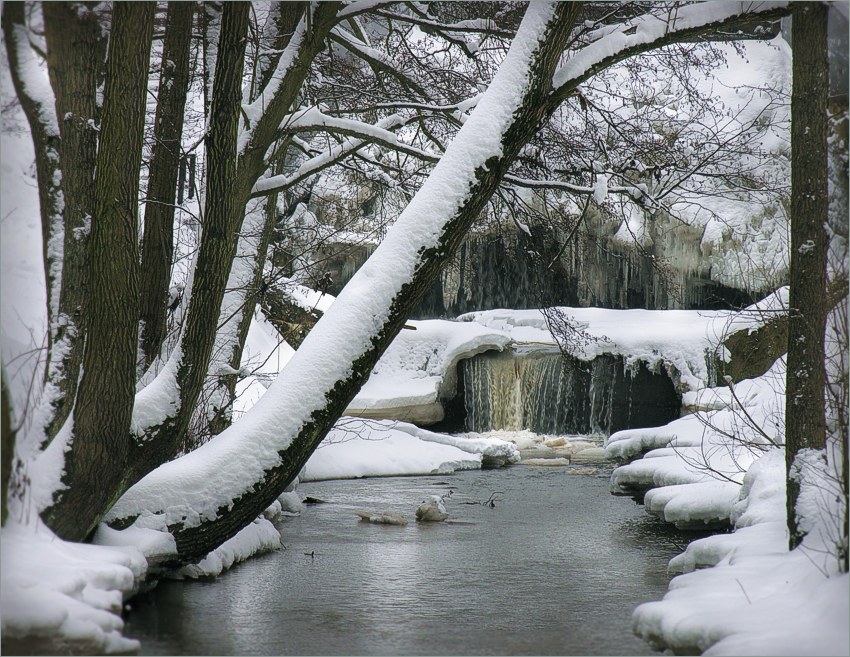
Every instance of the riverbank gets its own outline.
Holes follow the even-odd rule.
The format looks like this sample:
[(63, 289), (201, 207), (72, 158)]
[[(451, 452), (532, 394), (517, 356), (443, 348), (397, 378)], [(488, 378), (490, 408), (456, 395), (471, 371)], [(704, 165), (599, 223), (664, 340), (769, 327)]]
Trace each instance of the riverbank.
[(615, 470), (611, 478), (612, 492), (642, 497), (648, 512), (680, 527), (725, 527), (732, 531), (691, 542), (683, 553), (669, 562), (670, 574), (683, 573), (672, 580), (663, 600), (638, 606), (633, 617), (633, 631), (658, 648), (680, 654), (733, 655), (846, 655), (850, 650), (850, 576), (842, 571), (841, 556), (847, 540), (836, 520), (842, 516), (840, 479), (834, 469), (835, 459), (813, 450), (799, 475), (803, 490), (797, 512), (801, 527), (807, 534), (801, 545), (789, 553), (786, 520), (786, 472), (784, 448), (785, 362), (781, 357), (764, 376), (717, 388), (702, 389), (688, 400), (695, 412), (660, 428), (621, 431), (607, 440), (607, 453), (611, 458), (628, 459), (643, 456)]

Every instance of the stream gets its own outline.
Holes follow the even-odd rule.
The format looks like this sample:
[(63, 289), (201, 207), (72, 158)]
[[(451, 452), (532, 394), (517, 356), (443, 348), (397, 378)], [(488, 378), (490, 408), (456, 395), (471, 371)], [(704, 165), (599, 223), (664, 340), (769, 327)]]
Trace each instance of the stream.
[[(630, 614), (638, 603), (661, 598), (667, 589), (666, 562), (683, 548), (684, 537), (627, 499), (612, 497), (608, 491), (609, 466), (593, 474), (570, 474), (570, 468), (518, 465), (506, 468), (446, 475), (341, 480), (301, 484), (298, 493), (326, 501), (307, 506), (302, 516), (282, 518), (279, 525), (286, 549), (246, 561), (214, 580), (161, 582), (154, 590), (132, 600), (124, 634), (141, 640), (141, 654), (346, 655), (556, 654), (613, 655), (656, 654), (630, 632)], [(416, 523), (413, 512), (427, 495), (448, 493), (454, 491), (446, 504), (452, 523)], [(355, 509), (394, 510), (408, 517), (408, 526), (374, 525), (358, 520)], [(494, 506), (483, 505), (495, 491)]]

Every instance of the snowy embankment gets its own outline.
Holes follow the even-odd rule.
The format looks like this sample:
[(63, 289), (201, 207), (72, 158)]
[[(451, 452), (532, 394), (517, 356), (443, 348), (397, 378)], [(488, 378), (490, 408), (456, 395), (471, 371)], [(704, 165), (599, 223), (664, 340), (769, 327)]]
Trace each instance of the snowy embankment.
[(662, 601), (643, 604), (633, 614), (633, 630), (647, 641), (680, 654), (741, 655), (846, 655), (850, 649), (850, 628), (847, 623), (850, 574), (839, 574), (835, 553), (836, 529), (829, 521), (829, 476), (810, 488), (810, 496), (804, 503), (809, 533), (800, 547), (789, 553), (785, 514), (785, 463), (783, 447), (769, 444), (781, 442), (784, 429), (784, 359), (780, 359), (764, 376), (723, 388), (704, 389), (692, 394), (691, 401), (698, 411), (660, 428), (622, 431), (608, 438), (606, 451), (611, 458), (628, 459), (650, 449), (643, 457), (613, 471), (612, 490), (623, 493), (643, 493), (647, 511), (681, 527), (694, 528), (727, 521), (734, 532), (696, 540), (668, 564), (670, 573), (685, 573), (671, 580), (670, 590)]

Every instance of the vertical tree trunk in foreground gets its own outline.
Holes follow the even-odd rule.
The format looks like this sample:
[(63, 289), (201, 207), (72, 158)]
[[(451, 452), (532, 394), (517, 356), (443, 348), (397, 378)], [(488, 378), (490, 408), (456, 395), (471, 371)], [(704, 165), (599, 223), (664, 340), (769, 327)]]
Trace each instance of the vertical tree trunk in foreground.
[(63, 482), (67, 487), (43, 514), (48, 526), (66, 540), (82, 540), (92, 531), (116, 497), (117, 482), (126, 477), (135, 386), (139, 283), (138, 240), (138, 195), (149, 61), (155, 4), (151, 2), (116, 3), (109, 47), (95, 190), (95, 204), (89, 247), (89, 294), (87, 336), (70, 440), (72, 448), (66, 455)]
[(828, 74), (827, 45), (827, 6), (820, 1), (793, 5), (793, 71), (792, 112), (792, 163), (790, 301), (786, 393), (786, 461), (789, 477), (787, 484), (787, 515), (791, 550), (799, 544), (803, 537), (798, 526), (796, 507), (801, 485), (795, 474), (795, 461), (802, 450), (825, 448), (825, 399), (824, 337), (827, 308), (826, 268), (828, 240), (825, 228), (828, 209), (827, 184), (827, 118)]
[(154, 132), (154, 143), (151, 160), (144, 219), (144, 232), (141, 253), (141, 348), (144, 360), (143, 366), (149, 365), (158, 355), (166, 334), (167, 303), (171, 269), (175, 209), (174, 205), (180, 159), (185, 105), (189, 80), (189, 57), (193, 12), (193, 2), (170, 2), (168, 6)]
[(0, 487), (0, 525), (5, 525), (8, 514), (8, 496), (16, 434), (16, 429), (12, 424), (11, 402), (6, 382), (5, 370), (0, 370)]
[(106, 45), (100, 18), (90, 3), (77, 5), (56, 2), (43, 4), (48, 70), (56, 101), (56, 113), (59, 118), (61, 179), (64, 201), (64, 239), (61, 284), (59, 292), (58, 316), (51, 317), (54, 347), (51, 351), (47, 374), (50, 383), (56, 388), (45, 425), (45, 438), (49, 442), (59, 431), (72, 410), (82, 361), (85, 333), (87, 245), (94, 207), (94, 175), (96, 163), (98, 112), (96, 97), (99, 77), (103, 69)]

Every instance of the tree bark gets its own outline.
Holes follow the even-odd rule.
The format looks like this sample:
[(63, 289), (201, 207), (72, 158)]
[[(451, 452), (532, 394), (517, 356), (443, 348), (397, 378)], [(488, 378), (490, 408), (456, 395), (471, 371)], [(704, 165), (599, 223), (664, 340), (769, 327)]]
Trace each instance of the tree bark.
[(11, 402), (6, 381), (5, 368), (0, 371), (0, 486), (3, 486), (0, 490), (0, 525), (5, 525), (8, 514), (8, 496), (16, 435), (16, 429), (13, 425)]
[(189, 81), (189, 50), (191, 39), (193, 4), (188, 2), (170, 2), (168, 6), (154, 130), (154, 143), (151, 160), (144, 219), (144, 231), (141, 252), (141, 349), (143, 356), (143, 368), (151, 364), (158, 355), (166, 334), (167, 311), (173, 247), (174, 206), (180, 160), (185, 105)]
[(63, 481), (66, 487), (42, 516), (57, 535), (67, 540), (84, 540), (118, 496), (121, 481), (126, 478), (130, 443), (130, 430), (135, 387), (139, 287), (138, 236), (138, 197), (148, 72), (155, 2), (116, 3), (113, 13), (113, 25), (109, 45), (95, 188), (95, 199), (89, 248), (89, 280), (88, 326), (81, 377), (73, 417), (72, 449), (66, 453)]
[(51, 319), (54, 348), (51, 352), (48, 367), (48, 384), (56, 387), (50, 397), (51, 407), (45, 427), (45, 438), (49, 443), (60, 429), (71, 412), (77, 388), (85, 338), (86, 296), (87, 288), (86, 275), (88, 239), (94, 207), (94, 173), (96, 164), (98, 111), (96, 98), (98, 82), (104, 64), (106, 45), (100, 18), (94, 10), (95, 2), (76, 5), (65, 3), (43, 3), (43, 9), (48, 69), (55, 96), (60, 135), (60, 163), (64, 204), (64, 241), (58, 315)]
[(795, 474), (797, 457), (803, 449), (823, 449), (825, 444), (824, 355), (825, 324), (828, 307), (826, 276), (828, 239), (825, 227), (828, 209), (827, 182), (827, 118), (828, 76), (827, 43), (827, 6), (820, 2), (793, 4), (793, 75), (791, 139), (792, 143), (790, 301), (786, 393), (786, 460), (789, 476), (787, 488), (787, 517), (791, 550), (798, 546), (804, 536), (798, 526), (796, 506), (800, 491), (800, 482)]

